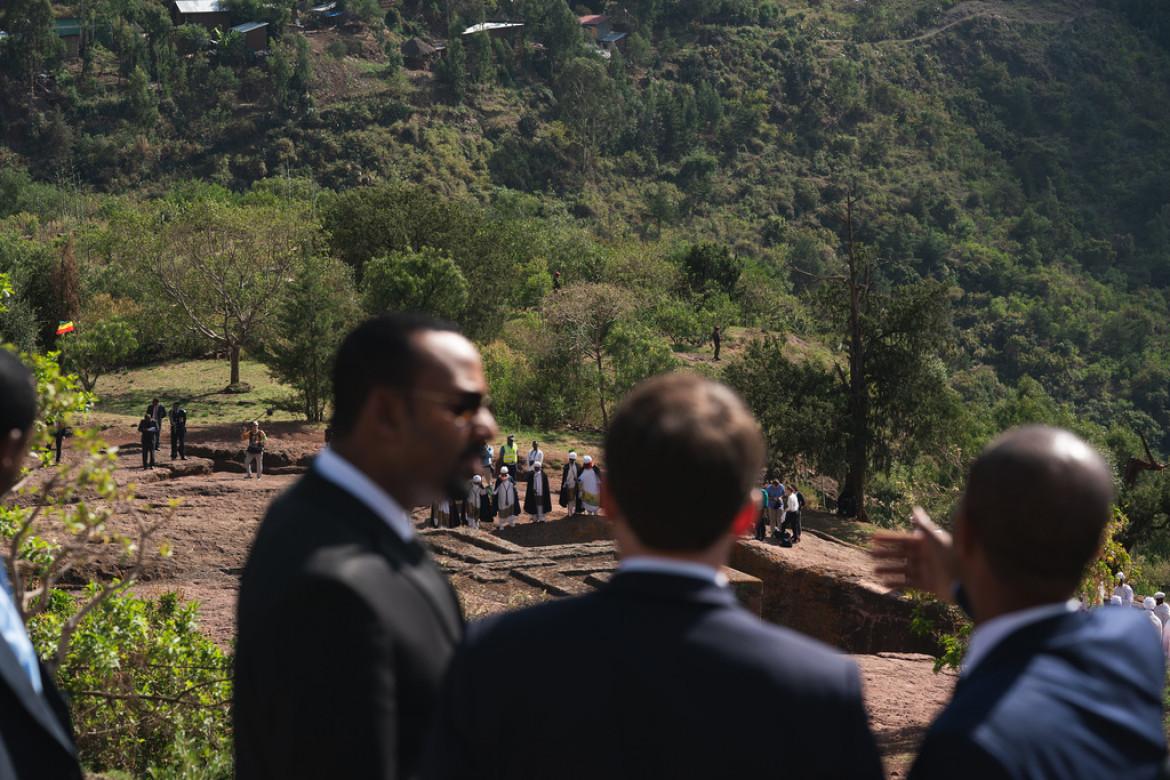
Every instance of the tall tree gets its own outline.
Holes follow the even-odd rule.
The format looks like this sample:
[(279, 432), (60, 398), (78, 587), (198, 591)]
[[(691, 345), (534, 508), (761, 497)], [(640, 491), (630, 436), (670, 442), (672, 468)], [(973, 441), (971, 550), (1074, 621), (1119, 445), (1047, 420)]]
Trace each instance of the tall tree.
[(273, 333), (263, 346), (262, 358), (276, 378), (295, 388), (305, 417), (310, 423), (324, 420), (330, 396), (332, 363), (335, 352), (345, 334), (360, 316), (351, 268), (331, 257), (309, 256), (301, 265), (289, 290), (275, 317)]
[(136, 255), (151, 284), (183, 313), (189, 329), (227, 351), (230, 361), (230, 388), (239, 385), (241, 349), (257, 340), (266, 330), (299, 261), (308, 253), (312, 254), (315, 229), (306, 215), (290, 205), (241, 206), (208, 200), (199, 200), (159, 211), (152, 225), (133, 225), (131, 229), (152, 231), (143, 241), (141, 236), (126, 236), (125, 249), (133, 259)]
[(834, 365), (846, 403), (846, 472), (843, 494), (851, 497), (859, 517), (866, 518), (865, 499), (870, 469), (885, 469), (899, 449), (909, 452), (937, 429), (940, 415), (946, 416), (949, 393), (939, 355), (946, 349), (952, 326), (946, 287), (932, 279), (883, 289), (876, 278), (877, 264), (873, 251), (856, 242), (854, 221), (857, 199), (851, 191), (845, 201), (844, 271), (820, 287), (820, 301), (843, 337), (843, 360)]
[(581, 147), (582, 165), (587, 172), (592, 170), (596, 156), (600, 153), (603, 141), (613, 133), (615, 124), (621, 120), (622, 110), (620, 95), (604, 64), (596, 57), (575, 57), (565, 65), (556, 81), (555, 87), (559, 115), (573, 131)]
[(53, 11), (49, 0), (8, 0), (0, 16), (0, 28), (9, 34), (4, 48), (6, 67), (0, 69), (9, 78), (26, 86), (30, 99), (34, 92), (36, 79), (46, 65), (59, 55), (62, 45), (54, 30)]
[(628, 292), (614, 285), (595, 283), (581, 283), (568, 286), (554, 293), (546, 300), (545, 315), (550, 325), (563, 335), (572, 352), (581, 359), (586, 359), (595, 367), (600, 411), (604, 427), (608, 427), (608, 411), (607, 398), (610, 393), (610, 384), (606, 362), (611, 353), (610, 335), (621, 320), (633, 310), (634, 302)]

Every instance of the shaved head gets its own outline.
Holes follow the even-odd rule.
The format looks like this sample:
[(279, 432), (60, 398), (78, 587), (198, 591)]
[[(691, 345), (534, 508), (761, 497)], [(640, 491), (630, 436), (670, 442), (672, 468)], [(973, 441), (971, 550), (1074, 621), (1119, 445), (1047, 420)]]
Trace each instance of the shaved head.
[(1030, 593), (1067, 597), (1077, 586), (1086, 566), (1097, 553), (1105, 526), (1109, 520), (1114, 494), (1112, 473), (1098, 452), (1070, 431), (1042, 426), (1028, 426), (1010, 430), (992, 442), (972, 465), (960, 512), (962, 522), (967, 525), (974, 544), (981, 548), (991, 569), (999, 577)]

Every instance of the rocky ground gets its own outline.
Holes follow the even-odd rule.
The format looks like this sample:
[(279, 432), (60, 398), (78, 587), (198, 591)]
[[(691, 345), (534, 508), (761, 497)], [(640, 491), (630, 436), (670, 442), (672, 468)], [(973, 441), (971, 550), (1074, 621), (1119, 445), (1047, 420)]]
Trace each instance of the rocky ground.
[[(933, 673), (930, 656), (904, 651), (919, 649), (907, 636), (903, 607), (873, 580), (865, 551), (814, 531), (806, 532), (802, 544), (790, 549), (752, 541), (743, 543), (731, 565), (764, 579), (763, 615), (817, 636), (853, 653), (862, 671), (871, 718), (892, 777), (902, 777), (925, 726), (949, 696), (954, 675)], [(172, 590), (200, 603), (203, 629), (225, 648), (233, 637), (238, 578), (259, 521), (269, 503), (292, 483), (321, 444), (320, 435), (286, 422), (272, 426), (266, 464), (283, 473), (266, 475), (258, 481), (243, 478), (238, 430), (230, 426), (191, 431), (188, 461), (171, 462), (166, 442), (154, 470), (142, 470), (136, 435), (111, 440), (120, 445), (118, 480), (136, 483), (138, 499), (145, 508), (163, 512), (171, 499), (180, 500), (160, 537), (175, 551), (170, 558), (152, 561), (136, 591), (150, 595)], [(474, 618), (556, 597), (539, 582), (506, 575), (491, 582), (457, 566), (449, 570), (469, 616)], [(549, 541), (588, 543), (599, 535), (555, 508), (549, 528), (535, 528), (524, 518), (516, 529), (488, 533), (510, 544), (533, 548), (534, 555)], [(99, 560), (83, 576), (117, 574), (116, 559)], [(564, 453), (547, 453), (555, 492)], [(48, 468), (30, 480), (34, 487), (53, 472)], [(413, 514), (421, 527), (428, 513), (421, 508)]]

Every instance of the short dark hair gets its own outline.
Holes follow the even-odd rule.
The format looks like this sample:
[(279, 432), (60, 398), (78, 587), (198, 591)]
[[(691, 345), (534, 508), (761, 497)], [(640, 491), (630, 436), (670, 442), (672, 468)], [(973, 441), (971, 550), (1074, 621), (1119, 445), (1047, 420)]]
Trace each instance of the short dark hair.
[(1111, 515), (1113, 496), (1112, 473), (1096, 450), (1069, 431), (1043, 426), (1026, 426), (1009, 431), (992, 442), (972, 464), (963, 498), (963, 515), (995, 574), (1031, 595), (1055, 598), (1067, 597), (1077, 586), (1088, 563), (1094, 558)]
[(35, 381), (32, 373), (16, 355), (7, 349), (0, 348), (0, 435), (6, 436), (11, 430), (18, 430), (25, 434), (30, 430), (36, 417), (36, 398)]
[(333, 369), (333, 394), (334, 408), (332, 425), (336, 434), (345, 435), (353, 429), (362, 408), (372, 389), (378, 387), (409, 388), (414, 381), (421, 363), (410, 337), (421, 331), (438, 331), (459, 332), (454, 325), (423, 314), (411, 313), (391, 313), (367, 320), (347, 335), (336, 353)]
[[(693, 552), (707, 549), (727, 530), (748, 500), (764, 460), (765, 448), (760, 428), (742, 400), (729, 387), (697, 375), (677, 372), (643, 381), (628, 395), (614, 415), (605, 442), (609, 488), (635, 536), (650, 549)], [(695, 476), (679, 489), (669, 487), (681, 474)]]

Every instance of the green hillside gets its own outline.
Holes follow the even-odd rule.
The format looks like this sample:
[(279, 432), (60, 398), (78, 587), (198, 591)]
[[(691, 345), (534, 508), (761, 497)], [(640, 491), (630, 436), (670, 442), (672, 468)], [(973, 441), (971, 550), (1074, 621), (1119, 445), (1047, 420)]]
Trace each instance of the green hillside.
[[(892, 521), (915, 499), (946, 509), (973, 452), (1005, 425), (1040, 420), (1075, 426), (1121, 460), (1141, 453), (1140, 434), (1158, 451), (1170, 450), (1170, 178), (1170, 10), (1153, 0), (797, 2), (762, 0), (652, 0), (570, 7), (561, 0), (342, 1), (325, 17), (304, 3), (223, 0), (229, 24), (266, 20), (267, 50), (256, 54), (243, 34), (179, 19), (161, 0), (85, 0), (73, 6), (10, 0), (1, 12), (0, 267), (16, 287), (0, 335), (27, 346), (52, 347), (57, 320), (78, 320), (78, 343), (100, 323), (116, 322), (97, 354), (130, 332), (109, 368), (237, 350), (303, 378), (324, 365), (330, 338), (361, 313), (411, 306), (456, 319), (483, 345), (501, 417), (513, 424), (544, 428), (601, 426), (620, 393), (648, 373), (682, 365), (724, 375), (752, 401), (765, 426), (778, 470), (828, 476), (865, 495), (868, 515)], [(1146, 475), (1123, 494), (1130, 546), (1161, 558), (1170, 543), (1157, 528), (1170, 517), (1170, 489)], [(260, 311), (247, 328), (220, 321), (203, 263), (249, 257), (241, 284)], [(602, 54), (577, 17), (606, 13), (608, 31), (626, 34)], [(705, 343), (717, 323), (732, 334), (727, 359), (715, 364)], [(403, 57), (403, 43), (417, 39), (443, 49), (425, 62)], [(522, 28), (462, 35), (464, 28), (484, 20), (523, 22)], [(319, 417), (326, 399), (310, 388), (300, 408)], [(851, 321), (848, 279), (864, 295)], [(96, 358), (74, 345), (76, 366)], [(851, 322), (865, 337), (850, 346)], [(864, 366), (848, 360), (864, 345)]]

